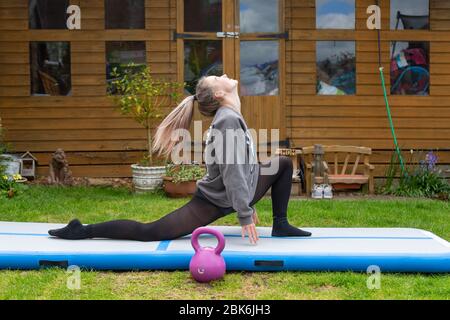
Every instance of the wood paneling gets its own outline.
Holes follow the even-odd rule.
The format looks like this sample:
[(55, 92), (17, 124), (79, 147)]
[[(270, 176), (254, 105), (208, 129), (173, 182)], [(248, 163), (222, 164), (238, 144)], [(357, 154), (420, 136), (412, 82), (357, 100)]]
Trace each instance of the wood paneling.
[[(146, 135), (145, 130), (131, 118), (121, 114), (106, 95), (105, 72), (105, 41), (145, 41), (147, 63), (156, 77), (176, 80), (176, 43), (172, 41), (169, 30), (176, 28), (176, 0), (145, 0), (145, 29), (105, 30), (104, 21), (104, 0), (77, 0), (70, 3), (80, 5), (82, 11), (81, 30), (28, 30), (28, 0), (0, 0), (0, 117), (6, 130), (5, 137), (15, 152), (31, 151), (39, 160), (38, 174), (47, 174), (49, 161), (52, 153), (58, 148), (62, 148), (66, 151), (71, 169), (75, 176), (130, 176), (131, 172), (129, 166), (140, 158), (146, 145), (145, 139)], [(71, 53), (71, 72), (72, 92), (71, 96), (30, 96), (29, 41), (70, 41)], [(173, 106), (164, 106), (163, 110), (168, 113)]]
[[(286, 28), (290, 30), (290, 41), (286, 43), (287, 78), (287, 95), (286, 108), (288, 116), (287, 122), (294, 147), (301, 147), (317, 143), (328, 144), (361, 145), (373, 148), (374, 156), (375, 176), (382, 177), (390, 161), (390, 157), (394, 149), (382, 91), (378, 66), (378, 52), (377, 31), (368, 31), (365, 24), (366, 18), (366, 8), (375, 2), (370, 0), (356, 0), (356, 30), (315, 30), (315, 0), (303, 1), (289, 0), (286, 6)], [(399, 143), (404, 150), (439, 150), (439, 163), (445, 165), (450, 164), (450, 33), (444, 31), (450, 28), (450, 6), (448, 1), (430, 0), (431, 31), (419, 31), (413, 30), (391, 31), (389, 22), (390, 8), (389, 1), (381, 1), (382, 9), (381, 53), (388, 93), (390, 88), (389, 69), (391, 41), (400, 40), (430, 41), (430, 61), (431, 87), (429, 96), (390, 96), (389, 101)], [(316, 77), (316, 40), (354, 40), (356, 44), (357, 95), (353, 96), (317, 96), (315, 87)], [(407, 161), (408, 153), (404, 153)]]
[[(171, 31), (177, 27), (177, 0), (145, 0), (145, 30), (104, 30), (104, 0), (80, 0), (72, 2), (82, 7), (82, 30), (28, 30), (28, 0), (0, 0), (0, 117), (6, 130), (5, 136), (16, 152), (31, 151), (39, 160), (38, 174), (47, 174), (49, 159), (56, 148), (64, 148), (75, 176), (111, 177), (130, 176), (130, 164), (137, 161), (145, 147), (145, 131), (131, 119), (121, 114), (105, 94), (105, 41), (136, 40), (145, 41), (147, 62), (155, 76), (176, 80), (183, 67), (182, 61), (177, 61), (177, 41), (171, 41)], [(372, 162), (375, 166), (375, 176), (383, 177), (393, 151), (393, 145), (380, 84), (378, 68), (378, 47), (376, 31), (365, 30), (366, 8), (373, 0), (356, 0), (356, 30), (315, 30), (315, 0), (285, 0), (285, 27), (290, 37), (285, 44), (286, 74), (279, 75), (285, 80), (286, 96), (284, 110), (287, 133), (294, 147), (300, 147), (317, 143), (359, 145), (373, 148)], [(389, 91), (389, 50), (391, 41), (402, 40), (430, 41), (430, 64), (431, 84), (430, 95), (425, 97), (407, 96), (389, 96), (391, 110), (399, 141), (408, 162), (409, 150), (436, 150), (440, 164), (450, 164), (450, 31), (450, 2), (446, 0), (430, 0), (431, 31), (389, 31), (389, 1), (382, 1), (382, 61)], [(30, 97), (29, 41), (71, 41), (71, 63), (72, 96)], [(356, 40), (357, 78), (357, 94), (353, 96), (317, 96), (315, 91), (316, 73), (316, 42), (322, 40)], [(262, 121), (271, 115), (267, 113), (253, 115)], [(168, 113), (174, 106), (167, 105), (164, 109)]]

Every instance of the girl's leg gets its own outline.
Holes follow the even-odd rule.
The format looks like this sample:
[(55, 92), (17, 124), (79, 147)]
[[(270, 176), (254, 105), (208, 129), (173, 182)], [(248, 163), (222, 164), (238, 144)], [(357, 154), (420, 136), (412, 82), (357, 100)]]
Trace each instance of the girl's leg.
[(194, 196), (190, 201), (181, 207), (171, 212), (158, 220), (148, 223), (142, 223), (131, 220), (116, 220), (83, 226), (79, 220), (72, 220), (67, 226), (61, 229), (49, 230), (49, 234), (55, 236), (66, 239), (106, 238), (146, 241), (150, 241), (171, 240), (191, 233), (198, 227), (207, 225), (223, 216), (218, 207), (198, 197)]
[[(250, 204), (252, 206), (264, 196), (271, 186), (272, 209), (273, 215), (273, 223), (272, 236), (310, 236), (311, 233), (301, 230), (290, 225), (287, 220), (287, 212), (288, 204), (291, 192), (292, 182), (293, 166), (291, 158), (284, 156), (277, 156), (276, 159), (272, 158), (269, 162), (261, 163), (257, 186), (254, 197)], [(273, 161), (277, 161), (278, 158), (279, 164), (279, 168), (274, 174), (266, 175), (261, 175), (261, 167), (269, 167)]]

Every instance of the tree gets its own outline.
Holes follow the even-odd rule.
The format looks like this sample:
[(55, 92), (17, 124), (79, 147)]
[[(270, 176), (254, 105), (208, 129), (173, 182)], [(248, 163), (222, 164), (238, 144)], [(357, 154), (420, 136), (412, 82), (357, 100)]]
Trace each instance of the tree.
[(108, 93), (114, 100), (123, 115), (129, 115), (146, 129), (147, 137), (147, 153), (143, 158), (140, 163), (147, 166), (153, 164), (152, 147), (152, 137), (151, 128), (152, 120), (159, 119), (164, 116), (161, 109), (170, 100), (178, 101), (180, 94), (178, 89), (184, 85), (180, 83), (167, 81), (153, 78), (148, 66), (137, 65), (133, 63), (129, 63), (119, 72), (115, 66), (111, 73), (113, 79), (109, 84)]

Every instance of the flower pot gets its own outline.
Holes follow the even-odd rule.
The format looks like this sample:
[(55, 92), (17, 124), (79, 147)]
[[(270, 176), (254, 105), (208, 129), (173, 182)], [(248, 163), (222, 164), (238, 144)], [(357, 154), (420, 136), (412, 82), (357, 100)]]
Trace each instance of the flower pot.
[(143, 193), (151, 191), (162, 187), (162, 181), (163, 183), (162, 177), (165, 173), (165, 166), (159, 166), (153, 167), (141, 166), (137, 164), (131, 165), (133, 179), (132, 179), (135, 191), (138, 193)]
[(10, 154), (0, 154), (0, 165), (5, 166), (5, 175), (11, 176), (20, 173), (21, 163), (20, 158), (17, 156)]
[(163, 179), (164, 189), (167, 195), (172, 198), (178, 198), (191, 196), (195, 193), (196, 189), (196, 180), (185, 181), (177, 183), (172, 182), (173, 178), (171, 177), (164, 176)]

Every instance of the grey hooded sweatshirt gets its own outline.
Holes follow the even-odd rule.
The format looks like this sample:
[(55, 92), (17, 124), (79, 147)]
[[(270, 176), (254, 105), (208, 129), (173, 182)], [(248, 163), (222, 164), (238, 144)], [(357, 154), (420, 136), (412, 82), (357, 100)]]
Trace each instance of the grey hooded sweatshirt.
[(254, 208), (250, 207), (250, 203), (254, 196), (258, 180), (259, 169), (259, 165), (252, 137), (242, 116), (242, 115), (229, 107), (221, 106), (217, 111), (207, 133), (204, 157), (207, 173), (202, 179), (197, 181), (197, 187), (203, 196), (218, 207), (227, 208), (232, 207), (237, 213), (241, 225), (247, 225), (252, 223), (252, 215), (254, 212)]

